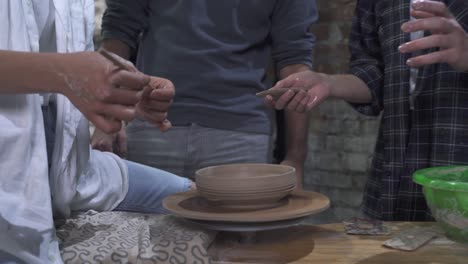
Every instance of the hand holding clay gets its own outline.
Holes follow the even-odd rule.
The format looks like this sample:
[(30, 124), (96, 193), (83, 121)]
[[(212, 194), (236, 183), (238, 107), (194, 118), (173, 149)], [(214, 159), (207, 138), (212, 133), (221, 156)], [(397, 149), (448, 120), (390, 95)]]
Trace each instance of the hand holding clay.
[(126, 129), (123, 123), (121, 130), (117, 133), (109, 134), (103, 133), (100, 129), (96, 129), (93, 134), (91, 140), (91, 144), (92, 148), (98, 150), (103, 151), (112, 152), (124, 159), (128, 158), (127, 138)]
[[(162, 132), (168, 131), (172, 125), (166, 117), (169, 107), (172, 102), (175, 92), (174, 85), (169, 80), (151, 76), (147, 86), (144, 89), (140, 100), (136, 106), (137, 115), (158, 126)], [(105, 57), (121, 68), (133, 72), (138, 72), (138, 70), (130, 63), (125, 64), (120, 57), (104, 49), (100, 49), (99, 52)]]
[(137, 115), (142, 117), (148, 121), (158, 126), (161, 131), (167, 131), (171, 126), (170, 120), (167, 120), (167, 114), (175, 94), (175, 88), (172, 82), (166, 79), (155, 77), (150, 77), (150, 80), (148, 84), (144, 89), (142, 98), (139, 102), (136, 107)]
[(267, 95), (265, 100), (267, 104), (279, 110), (281, 109), (285, 109), (302, 113), (303, 112), (308, 112), (318, 105), (330, 96), (331, 92), (331, 86), (329, 80), (330, 76), (325, 74), (318, 73), (310, 71), (305, 71), (293, 74), (282, 80), (276, 83), (276, 85), (270, 89), (271, 91), (284, 89), (288, 90), (277, 99), (270, 95)]
[[(129, 121), (134, 119), (136, 113), (135, 106), (140, 100), (143, 88), (147, 85), (150, 79), (149, 77), (137, 71), (132, 72), (122, 68), (98, 53), (94, 52), (84, 52), (64, 55), (64, 61), (56, 71), (63, 79), (66, 85), (60, 92), (67, 96), (71, 101), (85, 116), (89, 120), (98, 128), (107, 133), (113, 133), (119, 131), (121, 127), (121, 121)], [(131, 68), (132, 64), (116, 56), (123, 64)]]

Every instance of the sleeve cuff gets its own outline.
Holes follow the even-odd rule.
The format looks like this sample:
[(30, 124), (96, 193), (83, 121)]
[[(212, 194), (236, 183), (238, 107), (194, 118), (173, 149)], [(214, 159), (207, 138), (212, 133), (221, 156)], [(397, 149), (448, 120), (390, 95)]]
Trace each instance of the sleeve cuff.
[(381, 95), (380, 91), (383, 89), (381, 81), (381, 74), (371, 67), (367, 68), (352, 68), (350, 73), (362, 80), (369, 88), (372, 98), (370, 103), (350, 103), (351, 106), (357, 111), (365, 115), (376, 116), (380, 115), (381, 111), (383, 110), (383, 106), (379, 95)]
[(107, 30), (103, 29), (101, 35), (102, 36), (102, 40), (107, 40), (112, 39), (119, 40), (123, 42), (128, 45), (131, 49), (136, 49), (137, 47), (137, 41), (126, 34), (122, 32), (118, 31)]

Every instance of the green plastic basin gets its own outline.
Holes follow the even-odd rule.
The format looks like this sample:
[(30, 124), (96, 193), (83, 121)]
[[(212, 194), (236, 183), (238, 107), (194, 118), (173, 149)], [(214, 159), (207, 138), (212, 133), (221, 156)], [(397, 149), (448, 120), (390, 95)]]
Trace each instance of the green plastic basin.
[(448, 237), (456, 241), (464, 243), (468, 243), (468, 166), (449, 166), (445, 167), (436, 167), (419, 170), (414, 173), (413, 177), (413, 181), (423, 186), (424, 195), (428, 205), (434, 217), (442, 227)]

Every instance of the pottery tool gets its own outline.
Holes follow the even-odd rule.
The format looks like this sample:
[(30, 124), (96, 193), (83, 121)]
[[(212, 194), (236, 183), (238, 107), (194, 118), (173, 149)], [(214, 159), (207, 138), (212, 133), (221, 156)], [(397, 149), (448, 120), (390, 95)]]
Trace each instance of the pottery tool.
[(126, 65), (121, 61), (118, 59), (108, 51), (105, 49), (99, 49), (99, 51), (98, 52), (107, 59), (113, 63), (113, 64), (122, 69), (125, 70), (133, 72), (135, 70), (130, 67), (131, 66)]
[[(135, 72), (135, 69), (127, 65), (117, 58), (114, 56), (118, 56), (116, 55), (114, 55), (110, 52), (105, 49), (100, 48), (98, 52), (103, 56), (110, 61), (116, 66), (120, 69), (125, 70), (132, 72)], [(152, 90), (153, 89), (143, 89), (142, 98), (146, 98), (148, 97)]]
[(382, 221), (372, 219), (358, 218), (353, 218), (348, 220), (343, 221), (344, 226), (347, 234), (358, 235), (389, 235), (390, 231), (388, 230), (387, 226), (384, 225)]
[(297, 93), (302, 90), (305, 91), (307, 90), (302, 88), (292, 87), (294, 88), (277, 88), (275, 89), (271, 88), (267, 90), (257, 93), (256, 94), (257, 96), (262, 97), (266, 97), (267, 95), (271, 95), (275, 100), (282, 96), (285, 93), (289, 90), (291, 90)]

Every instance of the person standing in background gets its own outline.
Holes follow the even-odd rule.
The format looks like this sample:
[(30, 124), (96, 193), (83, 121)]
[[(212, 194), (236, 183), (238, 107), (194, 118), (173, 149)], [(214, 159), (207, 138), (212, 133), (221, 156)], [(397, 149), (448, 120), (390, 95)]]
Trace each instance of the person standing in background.
[(433, 219), (428, 208), (420, 186), (412, 181), (412, 175), (418, 169), (437, 166), (452, 165), (468, 165), (468, 159), (468, 0), (420, 1), (411, 1), (358, 0), (350, 40), (351, 59), (350, 64), (350, 75), (329, 75), (311, 72), (295, 74), (277, 83), (273, 89), (285, 89), (303, 87), (311, 99), (303, 100), (304, 96), (290, 91), (275, 101), (270, 96), (266, 101), (278, 109), (286, 108), (300, 112), (309, 111), (328, 98), (342, 99), (352, 103), (356, 110), (364, 114), (377, 116), (381, 115), (381, 122), (370, 174), (365, 190), (363, 208), (365, 214), (371, 217), (389, 221), (421, 221)]
[[(211, 0), (177, 1), (119, 0), (107, 0), (107, 9), (104, 15), (102, 27), (103, 47), (127, 59), (136, 51), (136, 68), (147, 74), (155, 74), (172, 80), (178, 89), (168, 117), (174, 126), (170, 131), (163, 133), (144, 121), (138, 120), (129, 123), (126, 129), (128, 140), (128, 159), (192, 178), (197, 169), (213, 165), (232, 163), (266, 163), (271, 161), (275, 122), (274, 112), (266, 107), (255, 94), (270, 86), (266, 74), (271, 55), (277, 72), (281, 79), (298, 72), (311, 70), (314, 36), (308, 31), (311, 24), (318, 19), (314, 0), (272, 1), (240, 0), (218, 1)], [(308, 115), (288, 111), (285, 115), (286, 148), (285, 159), (280, 163), (294, 166), (301, 186), (307, 147)], [(115, 137), (107, 137), (99, 131), (93, 136), (93, 146), (99, 149), (111, 151)], [(125, 145), (120, 149), (114, 150), (126, 156)]]

